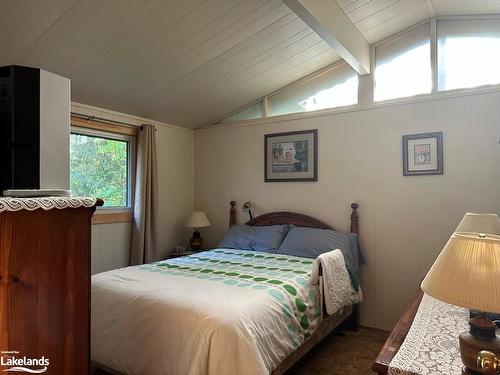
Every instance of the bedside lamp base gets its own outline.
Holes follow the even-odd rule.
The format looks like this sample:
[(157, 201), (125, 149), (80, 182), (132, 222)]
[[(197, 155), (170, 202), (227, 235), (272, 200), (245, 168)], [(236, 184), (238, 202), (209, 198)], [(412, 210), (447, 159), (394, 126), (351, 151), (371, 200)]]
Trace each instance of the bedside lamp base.
[(472, 318), (469, 322), (471, 331), (462, 333), (459, 337), (461, 358), (464, 365), (462, 372), (463, 375), (500, 375), (500, 339), (496, 334), (497, 326), (490, 320), (481, 315)]
[(203, 240), (200, 234), (201, 233), (196, 230), (193, 232), (193, 236), (190, 240), (190, 247), (192, 251), (198, 251), (202, 250), (203, 246)]

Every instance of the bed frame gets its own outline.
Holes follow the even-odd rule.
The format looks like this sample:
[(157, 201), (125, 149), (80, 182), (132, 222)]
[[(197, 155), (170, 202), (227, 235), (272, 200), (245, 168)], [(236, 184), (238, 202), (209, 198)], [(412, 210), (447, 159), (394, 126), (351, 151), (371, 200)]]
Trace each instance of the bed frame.
[[(359, 330), (359, 304), (347, 307), (341, 312), (331, 315), (323, 313), (323, 318), (317, 330), (298, 348), (284, 359), (272, 373), (272, 375), (281, 375), (289, 369), (296, 363), (317, 344), (328, 335), (334, 331), (339, 331), (344, 329), (355, 330)], [(334, 229), (321, 221), (306, 215), (292, 212), (271, 212), (254, 218), (247, 222), (246, 225), (257, 226), (280, 225), (284, 224), (321, 229)], [(358, 215), (357, 213), (358, 203), (351, 203), (352, 212), (350, 218), (350, 232), (358, 235)], [(230, 201), (229, 226), (237, 224), (236, 217), (235, 201)]]

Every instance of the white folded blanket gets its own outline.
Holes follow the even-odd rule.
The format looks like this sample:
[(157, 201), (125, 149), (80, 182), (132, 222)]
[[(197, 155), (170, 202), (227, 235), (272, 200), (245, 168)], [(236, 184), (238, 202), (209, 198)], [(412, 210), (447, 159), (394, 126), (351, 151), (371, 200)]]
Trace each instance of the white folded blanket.
[(319, 255), (314, 262), (310, 280), (310, 285), (318, 285), (320, 276), (320, 265), (322, 270), (323, 284), (323, 291), (327, 313), (331, 315), (335, 313), (351, 302), (351, 283), (342, 252), (338, 249)]

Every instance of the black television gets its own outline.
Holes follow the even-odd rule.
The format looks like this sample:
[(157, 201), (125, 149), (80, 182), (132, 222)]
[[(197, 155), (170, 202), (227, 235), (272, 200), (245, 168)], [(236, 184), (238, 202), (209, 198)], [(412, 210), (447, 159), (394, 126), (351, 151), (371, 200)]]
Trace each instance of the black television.
[(0, 196), (5, 189), (40, 189), (40, 150), (40, 69), (12, 65), (0, 67)]

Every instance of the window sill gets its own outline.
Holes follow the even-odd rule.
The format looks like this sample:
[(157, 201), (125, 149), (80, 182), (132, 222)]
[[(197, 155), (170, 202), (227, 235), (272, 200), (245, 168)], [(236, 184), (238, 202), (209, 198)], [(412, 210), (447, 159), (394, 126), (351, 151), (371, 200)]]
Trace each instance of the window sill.
[(133, 222), (133, 211), (128, 209), (120, 210), (97, 209), (92, 218), (92, 225), (99, 224), (119, 223), (124, 222)]

